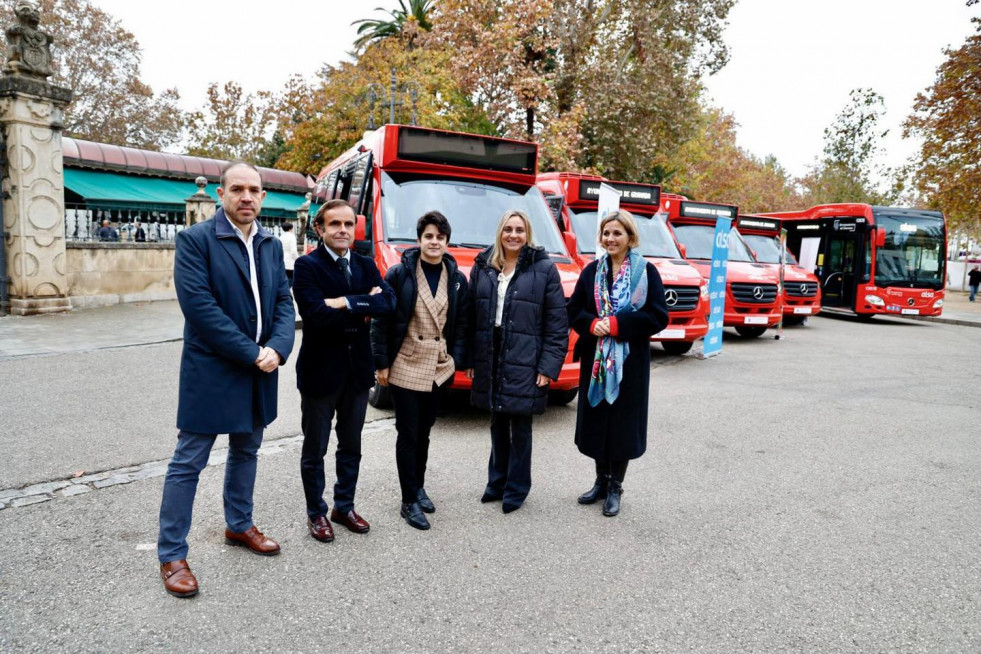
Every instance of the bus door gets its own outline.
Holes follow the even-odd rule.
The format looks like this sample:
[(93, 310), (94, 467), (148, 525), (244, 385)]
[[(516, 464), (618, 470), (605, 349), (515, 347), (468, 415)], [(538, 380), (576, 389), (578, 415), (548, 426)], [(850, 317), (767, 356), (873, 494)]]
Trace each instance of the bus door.
[(868, 258), (865, 253), (865, 240), (863, 226), (853, 223), (840, 223), (836, 220), (828, 226), (822, 245), (820, 264), (815, 271), (821, 281), (822, 295), (822, 306), (853, 309), (858, 282), (868, 280)]

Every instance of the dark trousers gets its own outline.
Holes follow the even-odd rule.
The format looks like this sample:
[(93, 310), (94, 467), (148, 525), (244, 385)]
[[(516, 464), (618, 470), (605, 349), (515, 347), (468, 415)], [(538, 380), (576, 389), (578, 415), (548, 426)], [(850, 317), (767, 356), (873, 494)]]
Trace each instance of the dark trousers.
[(488, 489), (495, 494), (502, 495), (505, 503), (521, 505), (526, 498), (531, 487), (532, 421), (532, 416), (492, 412), (491, 423), (491, 436), (492, 446), (488, 469)]
[(356, 391), (349, 380), (337, 392), (322, 398), (312, 398), (301, 394), (301, 426), (304, 436), (301, 458), (301, 477), (303, 484), (308, 516), (314, 518), (326, 514), (329, 508), (323, 497), (326, 485), (324, 466), (324, 460), (327, 452), (332, 421), (336, 413), (337, 420), (336, 481), (334, 488), (334, 505), (342, 514), (354, 509), (354, 500), (361, 457), (361, 437), (368, 401), (368, 390)]
[(288, 279), (289, 286), (292, 290), (293, 284), (293, 278), (294, 270), (290, 269), (286, 269), (285, 271)]
[(403, 503), (416, 502), (419, 489), (424, 488), (431, 429), (435, 422), (441, 391), (434, 383), (432, 392), (415, 391), (392, 385), (389, 388), (394, 407), (397, 433), (396, 448), (396, 460)]
[(624, 481), (629, 460), (615, 460), (611, 461), (605, 460), (595, 460), (597, 476), (604, 475), (611, 475), (612, 478), (621, 483)]
[[(216, 439), (216, 434), (196, 434), (180, 430), (174, 454), (169, 464), (165, 479), (159, 517), (158, 556), (161, 564), (186, 558), (188, 550), (187, 536), (191, 525), (193, 504), (200, 474), (207, 464), (212, 447)], [(226, 525), (232, 532), (241, 533), (252, 527), (253, 495), (257, 466), (257, 453), (262, 442), (263, 426), (259, 425), (250, 433), (229, 434), (229, 445), (225, 467), (223, 500)]]

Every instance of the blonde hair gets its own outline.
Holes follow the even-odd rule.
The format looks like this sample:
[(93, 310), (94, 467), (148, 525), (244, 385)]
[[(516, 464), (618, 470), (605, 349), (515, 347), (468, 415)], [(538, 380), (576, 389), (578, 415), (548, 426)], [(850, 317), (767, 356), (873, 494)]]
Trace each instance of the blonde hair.
[(615, 221), (620, 222), (623, 226), (628, 236), (628, 248), (636, 248), (640, 243), (639, 231), (632, 213), (625, 210), (617, 210), (619, 211), (609, 213), (601, 220), (598, 231), (597, 238), (598, 243), (602, 248), (602, 234), (605, 227), (608, 223)]
[(527, 237), (526, 245), (534, 247), (532, 228), (529, 218), (524, 212), (517, 210), (508, 210), (503, 215), (499, 221), (496, 232), (495, 240), (491, 254), (491, 258), (490, 262), (492, 267), (499, 271), (503, 270), (505, 263), (505, 255), (503, 245), (503, 229), (508, 220), (514, 217), (518, 217), (522, 219), (524, 223)]

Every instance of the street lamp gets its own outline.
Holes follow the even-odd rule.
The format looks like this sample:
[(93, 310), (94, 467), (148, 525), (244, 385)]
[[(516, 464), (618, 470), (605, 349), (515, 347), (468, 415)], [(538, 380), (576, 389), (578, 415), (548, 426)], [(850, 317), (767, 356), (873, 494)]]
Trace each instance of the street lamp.
[(399, 88), (395, 67), (392, 67), (391, 74), (388, 101), (378, 102), (384, 98), (385, 90), (380, 84), (376, 83), (369, 84), (366, 89), (365, 94), (369, 107), (369, 113), (368, 130), (373, 130), (377, 128), (374, 118), (375, 105), (379, 103), (382, 108), (389, 108), (389, 123), (396, 124), (396, 108), (407, 104), (400, 98), (407, 95), (411, 103), (410, 125), (415, 125), (417, 121), (417, 105), (421, 87), (416, 81), (405, 81)]

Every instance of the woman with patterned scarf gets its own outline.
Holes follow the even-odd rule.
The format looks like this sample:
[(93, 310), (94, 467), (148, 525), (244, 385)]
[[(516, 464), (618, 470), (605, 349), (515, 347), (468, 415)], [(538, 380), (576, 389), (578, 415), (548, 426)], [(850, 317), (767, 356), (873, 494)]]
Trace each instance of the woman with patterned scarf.
[(629, 460), (641, 457), (646, 450), (650, 362), (650, 337), (668, 324), (668, 313), (661, 279), (655, 267), (635, 251), (640, 241), (635, 219), (628, 211), (607, 214), (600, 223), (598, 241), (605, 252), (583, 270), (568, 304), (570, 326), (580, 335), (574, 352), (581, 362), (580, 385), (575, 441), (580, 451), (596, 461), (596, 478), (593, 488), (578, 498), (580, 504), (590, 504), (604, 498), (603, 512), (607, 517), (619, 514), (623, 482)]

